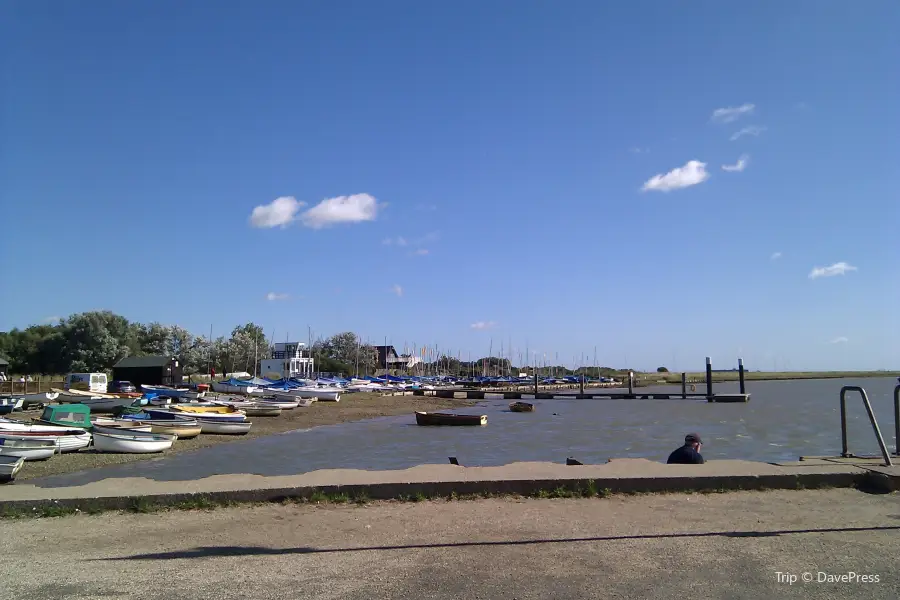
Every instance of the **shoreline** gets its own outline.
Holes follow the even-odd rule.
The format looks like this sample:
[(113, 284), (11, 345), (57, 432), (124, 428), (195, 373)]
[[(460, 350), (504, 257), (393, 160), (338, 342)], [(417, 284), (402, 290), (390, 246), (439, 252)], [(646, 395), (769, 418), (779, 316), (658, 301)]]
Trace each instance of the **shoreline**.
[(550, 498), (597, 497), (654, 493), (719, 493), (731, 491), (800, 490), (818, 488), (854, 488), (880, 494), (895, 492), (900, 488), (900, 466), (883, 466), (880, 460), (864, 458), (810, 457), (804, 460), (771, 463), (737, 460), (708, 461), (705, 465), (669, 465), (645, 459), (612, 459), (607, 463), (574, 466), (543, 462), (521, 462), (492, 467), (469, 467), (445, 464), (425, 464), (406, 469), (374, 471), (351, 469), (325, 469), (295, 475), (267, 476), (246, 474), (216, 475), (187, 482), (179, 480), (158, 480), (141, 477), (108, 478), (77, 486), (43, 487), (30, 483), (0, 489), (0, 518), (60, 516), (82, 512), (125, 511), (145, 513), (168, 509), (187, 510), (260, 503), (367, 503), (374, 500), (394, 500), (416, 502), (427, 499), (473, 499), (481, 497), (525, 497)]
[[(202, 434), (193, 439), (177, 440), (168, 451), (152, 454), (124, 454), (100, 453), (87, 449), (72, 453), (58, 454), (45, 461), (28, 461), (17, 476), (16, 481), (65, 474), (133, 462), (165, 458), (173, 455), (208, 447), (239, 442), (285, 432), (391, 416), (412, 415), (415, 410), (425, 411), (444, 410), (474, 406), (477, 402), (472, 401), (413, 396), (383, 396), (377, 393), (360, 392), (344, 395), (340, 402), (314, 402), (309, 408), (300, 408), (284, 411), (277, 417), (250, 417), (253, 424), (249, 433), (240, 436), (228, 435)], [(15, 414), (15, 418), (26, 420), (40, 416), (40, 411), (28, 411)]]

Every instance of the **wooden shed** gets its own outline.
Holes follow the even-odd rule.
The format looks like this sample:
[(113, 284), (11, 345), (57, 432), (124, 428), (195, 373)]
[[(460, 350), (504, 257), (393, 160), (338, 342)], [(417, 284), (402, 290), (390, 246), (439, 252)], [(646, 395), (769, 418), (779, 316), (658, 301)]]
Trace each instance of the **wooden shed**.
[(124, 358), (113, 366), (112, 381), (129, 381), (137, 387), (144, 384), (155, 385), (177, 386), (183, 382), (183, 366), (177, 358), (165, 356), (135, 356)]

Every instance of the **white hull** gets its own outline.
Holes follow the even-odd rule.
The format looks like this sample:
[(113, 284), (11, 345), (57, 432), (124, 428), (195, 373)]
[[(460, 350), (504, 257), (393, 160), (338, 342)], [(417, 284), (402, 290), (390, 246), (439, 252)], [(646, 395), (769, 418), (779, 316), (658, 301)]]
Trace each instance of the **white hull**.
[(157, 453), (171, 448), (176, 437), (171, 435), (153, 434), (132, 435), (124, 434), (98, 433), (94, 433), (94, 448), (99, 452), (124, 453)]
[(231, 385), (221, 382), (212, 382), (212, 390), (219, 393), (227, 393), (243, 395), (251, 395), (255, 392), (257, 388), (253, 386), (239, 386)]
[(99, 417), (94, 417), (90, 420), (95, 427), (102, 427), (108, 429), (113, 429), (122, 430), (128, 432), (150, 432), (150, 426), (141, 422), (140, 420), (126, 419), (115, 419)]
[(213, 421), (202, 419), (198, 419), (202, 433), (219, 434), (242, 435), (248, 433), (251, 427), (251, 422), (247, 421), (240, 422), (230, 421)]
[(13, 439), (40, 440), (52, 440), (60, 452), (72, 452), (87, 447), (91, 441), (91, 434), (79, 428), (70, 428), (2, 422), (0, 426), (0, 435)]
[(260, 406), (246, 407), (242, 409), (248, 417), (276, 417), (281, 415), (282, 409), (276, 406), (271, 407), (258, 405)]
[(24, 458), (8, 457), (3, 457), (0, 461), (0, 481), (9, 481), (14, 480), (16, 475), (21, 469), (24, 463)]
[(299, 398), (314, 398), (321, 401), (331, 401), (335, 402), (339, 401), (341, 390), (336, 389), (316, 388), (296, 388), (288, 390), (279, 390), (276, 392), (269, 391), (277, 396), (290, 395)]
[(291, 394), (286, 394), (279, 392), (273, 395), (280, 401), (288, 401), (296, 403), (296, 406), (304, 408), (312, 405), (312, 403), (318, 400), (314, 398), (301, 398)]
[(289, 398), (261, 398), (255, 401), (256, 405), (267, 407), (276, 407), (285, 410), (290, 410), (296, 408), (300, 405), (299, 398), (293, 397)]
[(55, 440), (37, 439), (23, 439), (12, 436), (8, 437), (0, 436), (0, 456), (8, 456), (24, 458), (26, 461), (39, 460), (44, 460), (52, 457), (58, 450)]

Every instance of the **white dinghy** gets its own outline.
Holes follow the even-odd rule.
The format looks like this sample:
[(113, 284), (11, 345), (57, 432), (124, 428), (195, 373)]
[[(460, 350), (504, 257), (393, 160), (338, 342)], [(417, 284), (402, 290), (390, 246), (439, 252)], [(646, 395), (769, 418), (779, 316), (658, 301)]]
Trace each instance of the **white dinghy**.
[(155, 453), (170, 449), (177, 436), (173, 435), (140, 433), (142, 434), (114, 433), (98, 432), (93, 433), (94, 448), (99, 452), (138, 454), (139, 453)]

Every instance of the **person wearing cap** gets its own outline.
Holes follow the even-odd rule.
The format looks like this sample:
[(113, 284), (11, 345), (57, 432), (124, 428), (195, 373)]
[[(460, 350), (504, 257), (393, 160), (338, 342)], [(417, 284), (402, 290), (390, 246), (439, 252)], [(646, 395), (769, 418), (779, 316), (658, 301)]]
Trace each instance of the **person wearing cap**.
[(695, 433), (690, 433), (685, 436), (685, 444), (671, 453), (668, 458), (667, 464), (704, 464), (705, 460), (699, 452), (702, 445), (702, 441), (699, 435)]

